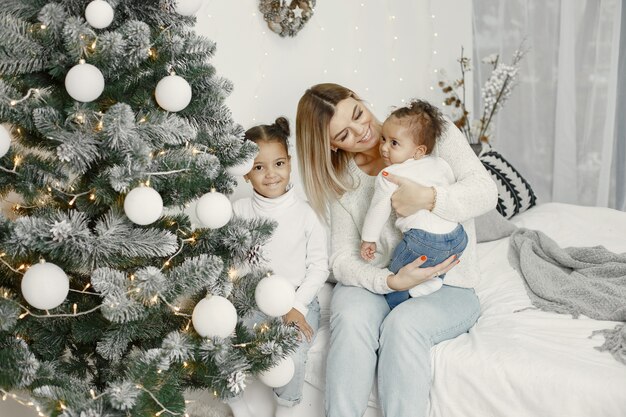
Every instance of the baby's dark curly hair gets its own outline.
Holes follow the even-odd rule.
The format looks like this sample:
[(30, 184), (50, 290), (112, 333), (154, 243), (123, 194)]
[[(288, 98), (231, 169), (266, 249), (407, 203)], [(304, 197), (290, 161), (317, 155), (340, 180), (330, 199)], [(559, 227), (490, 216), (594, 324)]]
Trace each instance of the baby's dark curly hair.
[(283, 116), (277, 118), (273, 124), (269, 125), (258, 125), (250, 128), (245, 132), (244, 137), (246, 139), (258, 143), (258, 141), (273, 142), (279, 142), (283, 144), (288, 153), (288, 139), (290, 135), (289, 121)]
[(408, 126), (413, 135), (414, 142), (418, 145), (425, 145), (427, 148), (426, 155), (431, 153), (437, 141), (446, 130), (446, 122), (440, 110), (435, 106), (424, 100), (412, 100), (407, 106), (396, 109), (390, 114), (389, 118), (394, 117), (402, 123), (408, 123)]

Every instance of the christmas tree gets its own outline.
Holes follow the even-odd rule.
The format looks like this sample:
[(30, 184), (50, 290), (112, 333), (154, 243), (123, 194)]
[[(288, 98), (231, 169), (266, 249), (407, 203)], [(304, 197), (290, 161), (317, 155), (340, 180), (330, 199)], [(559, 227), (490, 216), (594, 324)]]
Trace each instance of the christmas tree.
[[(269, 221), (232, 218), (228, 195), (236, 185), (234, 174), (246, 173), (257, 146), (243, 140), (243, 129), (234, 122), (224, 100), (233, 86), (218, 75), (209, 62), (216, 44), (194, 33), (193, 27), (200, 0), (56, 0), (4, 0), (0, 18), (0, 194), (11, 205), (0, 218), (0, 395), (30, 404), (45, 416), (152, 416), (185, 414), (184, 390), (205, 388), (220, 398), (232, 397), (245, 388), (246, 377), (272, 368), (297, 346), (297, 331), (275, 317), (250, 329), (242, 325), (242, 318), (255, 307), (255, 289), (266, 274), (261, 249), (275, 226)], [(198, 225), (193, 225), (181, 209), (197, 198)]]

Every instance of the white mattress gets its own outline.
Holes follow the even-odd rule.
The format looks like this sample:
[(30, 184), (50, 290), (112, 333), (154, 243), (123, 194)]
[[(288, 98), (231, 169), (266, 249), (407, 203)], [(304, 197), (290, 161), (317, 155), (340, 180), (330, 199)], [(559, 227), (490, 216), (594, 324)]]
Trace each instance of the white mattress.
[[(595, 417), (626, 416), (626, 367), (606, 352), (600, 352), (593, 348), (602, 344), (603, 336), (589, 337), (593, 330), (612, 328), (618, 323), (581, 318), (574, 320), (571, 316), (534, 310), (516, 311), (532, 306), (520, 278), (507, 261), (508, 238), (497, 241), (478, 244), (482, 280), (476, 291), (481, 301), (482, 315), (469, 333), (438, 345), (432, 350), (433, 376), (430, 411), (430, 417), (468, 417), (472, 416), (517, 417)], [(602, 208), (549, 203), (535, 207), (513, 219), (518, 226), (541, 230), (554, 239), (563, 247), (603, 245), (614, 252), (626, 252), (626, 213)], [(323, 391), (328, 340), (329, 303), (332, 286), (328, 283), (319, 295), (322, 311), (322, 322), (314, 344), (310, 350), (306, 381)], [(369, 403), (376, 405), (376, 398), (372, 396)]]

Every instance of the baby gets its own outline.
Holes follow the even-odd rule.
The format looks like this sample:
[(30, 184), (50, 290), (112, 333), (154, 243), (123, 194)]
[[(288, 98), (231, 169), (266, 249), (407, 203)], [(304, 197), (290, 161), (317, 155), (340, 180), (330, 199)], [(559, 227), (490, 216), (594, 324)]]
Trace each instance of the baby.
[[(391, 213), (391, 196), (398, 186), (382, 178), (390, 173), (413, 180), (423, 185), (432, 187), (436, 202), (436, 186), (445, 186), (456, 182), (451, 168), (444, 160), (431, 154), (445, 127), (445, 121), (440, 111), (429, 103), (421, 100), (414, 100), (408, 106), (397, 109), (383, 123), (380, 147), (380, 153), (388, 167), (380, 173), (376, 181), (375, 191), (362, 230), (361, 257), (367, 261), (374, 259), (377, 241), (385, 224)], [(394, 250), (389, 267), (390, 271), (395, 274), (405, 265), (422, 256), (426, 256), (427, 260), (421, 267), (437, 265), (452, 255), (460, 256), (467, 245), (468, 238), (462, 225), (440, 217), (429, 210), (421, 210), (409, 216), (397, 218), (395, 225), (403, 234), (403, 239)], [(444, 275), (431, 279), (407, 291), (392, 292), (384, 296), (392, 309), (410, 297), (425, 296), (439, 289), (443, 284)]]

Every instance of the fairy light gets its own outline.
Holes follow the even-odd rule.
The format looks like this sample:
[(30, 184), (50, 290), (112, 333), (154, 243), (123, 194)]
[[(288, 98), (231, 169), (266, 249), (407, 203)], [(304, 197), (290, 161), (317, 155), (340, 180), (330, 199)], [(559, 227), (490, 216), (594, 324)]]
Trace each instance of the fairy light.
[(78, 314), (77, 313), (77, 305), (75, 302), (72, 307), (74, 315)]
[[(438, 38), (438, 33), (433, 31), (432, 49), (433, 61), (436, 54), (437, 56), (437, 52), (435, 42), (435, 38)], [(432, 26), (433, 28), (437, 27), (437, 25), (434, 20), (436, 16), (434, 15), (436, 14), (431, 13), (431, 18), (433, 21)], [(429, 87), (430, 92), (435, 90), (435, 86), (431, 83)], [(438, 72), (437, 67), (433, 71), (434, 74), (438, 74)], [(437, 82), (436, 81), (433, 76), (432, 80), (433, 82)], [(437, 65), (433, 64), (436, 67)]]

